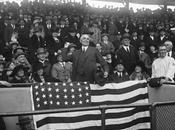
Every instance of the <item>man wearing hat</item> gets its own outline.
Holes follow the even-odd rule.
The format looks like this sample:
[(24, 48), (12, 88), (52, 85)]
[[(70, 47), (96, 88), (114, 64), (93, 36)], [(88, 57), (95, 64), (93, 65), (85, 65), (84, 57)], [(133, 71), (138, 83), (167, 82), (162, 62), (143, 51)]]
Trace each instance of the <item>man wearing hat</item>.
[(33, 65), (33, 70), (35, 73), (36, 69), (35, 67), (41, 65), (39, 66), (43, 66), (45, 75), (49, 77), (51, 77), (51, 64), (48, 58), (49, 54), (47, 50), (45, 48), (41, 47), (39, 49), (38, 47), (36, 54), (36, 58), (37, 58)]
[(77, 36), (77, 30), (76, 32), (75, 28), (72, 27), (68, 29), (68, 33), (66, 37), (65, 38), (65, 42), (69, 42), (75, 44), (79, 50), (81, 46), (81, 44), (78, 37)]
[(108, 77), (108, 73), (109, 69), (107, 64), (100, 53), (98, 51), (96, 48), (92, 47), (89, 46), (90, 40), (90, 38), (88, 34), (82, 34), (82, 36), (80, 38), (80, 42), (82, 45), (81, 49), (80, 49), (76, 51), (72, 54), (71, 59), (73, 63), (72, 81), (82, 81), (87, 82), (94, 83), (95, 79), (95, 75), (97, 70), (97, 66), (96, 63), (100, 63), (100, 64), (104, 70), (104, 76), (105, 78)]
[(13, 79), (9, 81), (12, 83), (28, 83), (29, 82), (29, 78), (28, 75), (29, 77), (28, 72), (29, 68), (23, 65), (17, 65), (13, 70), (11, 75), (10, 75), (12, 78)]
[(117, 50), (115, 54), (115, 56), (117, 59), (118, 60), (122, 60), (123, 62), (123, 64), (125, 68), (129, 75), (130, 74), (134, 71), (134, 69), (136, 64), (139, 58), (138, 56), (137, 49), (136, 51), (135, 47), (131, 46), (130, 43), (130, 35), (127, 33), (123, 35), (122, 42), (122, 47)]
[(129, 80), (129, 76), (124, 67), (122, 60), (118, 60), (116, 64), (115, 69), (111, 75), (109, 77), (109, 82), (118, 83), (122, 82), (127, 81)]
[(157, 47), (159, 43), (158, 44), (158, 40), (155, 36), (155, 31), (153, 29), (149, 29), (151, 30), (147, 30), (149, 31), (149, 34), (146, 38), (146, 42), (145, 40), (146, 45), (146, 49), (147, 49), (152, 45), (156, 47)]
[(56, 81), (61, 82), (71, 82), (71, 79), (72, 67), (71, 63), (63, 61), (63, 57), (62, 57), (61, 53), (58, 53), (57, 58), (57, 63), (53, 64), (51, 71), (51, 75), (53, 79), (54, 78)]
[(163, 29), (161, 30), (160, 31), (160, 35), (158, 39), (158, 43), (161, 44), (163, 44), (166, 40), (167, 42), (168, 38), (165, 30)]

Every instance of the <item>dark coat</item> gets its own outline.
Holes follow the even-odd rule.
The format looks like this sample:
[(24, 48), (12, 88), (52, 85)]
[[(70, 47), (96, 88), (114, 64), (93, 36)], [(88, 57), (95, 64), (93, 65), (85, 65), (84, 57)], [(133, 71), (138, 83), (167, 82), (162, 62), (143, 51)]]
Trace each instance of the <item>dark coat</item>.
[(34, 62), (33, 67), (33, 69), (34, 73), (37, 69), (35, 68), (38, 66), (42, 66), (44, 71), (45, 76), (47, 77), (47, 76), (51, 78), (51, 67), (52, 67), (51, 63), (47, 60), (43, 63), (42, 63), (37, 60), (37, 61)]
[(78, 50), (74, 52), (72, 56), (73, 68), (72, 77), (72, 81), (89, 81), (90, 83), (94, 83), (95, 79), (95, 75), (96, 73), (97, 67), (96, 63), (100, 63), (103, 69), (108, 72), (109, 70), (107, 63), (105, 61), (101, 55), (96, 49), (97, 48), (91, 47), (89, 46), (86, 51), (86, 52), (83, 53), (82, 50)]
[(118, 58), (118, 59), (123, 61), (123, 64), (125, 68), (129, 75), (130, 74), (134, 71), (135, 66), (138, 61), (139, 58), (136, 50), (133, 46), (129, 46), (130, 50), (130, 52), (125, 52), (127, 51), (123, 48), (125, 47), (121, 47), (116, 53), (116, 54)]
[(109, 81), (109, 82), (116, 83), (125, 82), (123, 81), (128, 81), (129, 80), (129, 76), (128, 73), (124, 72), (122, 72), (122, 77), (119, 76), (117, 72), (114, 72), (111, 76), (110, 74)]

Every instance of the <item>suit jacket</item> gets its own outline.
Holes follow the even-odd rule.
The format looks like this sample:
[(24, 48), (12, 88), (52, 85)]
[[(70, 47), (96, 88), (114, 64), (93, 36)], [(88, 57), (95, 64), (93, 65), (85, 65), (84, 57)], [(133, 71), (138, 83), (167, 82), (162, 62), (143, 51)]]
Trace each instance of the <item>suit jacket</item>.
[(4, 36), (5, 42), (8, 42), (8, 44), (11, 40), (12, 34), (15, 30), (9, 23), (5, 28)]
[(137, 51), (136, 51), (135, 47), (131, 46), (129, 46), (130, 52), (128, 52), (123, 48), (125, 47), (121, 47), (116, 53), (117, 56), (120, 61), (121, 59), (125, 68), (129, 75), (130, 74), (133, 72), (133, 71), (135, 67), (136, 63), (137, 63), (139, 58), (138, 57)]
[(67, 82), (68, 79), (71, 79), (72, 67), (72, 65), (70, 63), (66, 62), (65, 61), (65, 66), (61, 66), (63, 65), (59, 62), (57, 63), (55, 63), (52, 67), (51, 74), (52, 78), (53, 78), (62, 82)]
[(156, 47), (159, 47), (157, 46), (161, 44), (157, 42), (159, 41), (158, 40), (155, 36), (154, 39), (151, 39), (151, 37), (149, 35), (146, 39), (146, 49), (150, 49), (148, 48), (152, 45)]
[(117, 72), (113, 73), (109, 78), (109, 82), (118, 83), (130, 80), (129, 77), (128, 73), (124, 72), (122, 72), (122, 77), (119, 76)]
[(90, 83), (94, 83), (95, 79), (95, 75), (97, 68), (96, 63), (100, 63), (103, 69), (108, 72), (109, 70), (107, 63), (105, 61), (101, 55), (96, 48), (92, 47), (89, 46), (86, 51), (87, 52), (82, 52), (82, 50), (81, 49), (76, 51), (72, 54), (72, 58), (71, 58), (73, 63), (73, 67), (72, 78), (73, 81), (89, 81)]

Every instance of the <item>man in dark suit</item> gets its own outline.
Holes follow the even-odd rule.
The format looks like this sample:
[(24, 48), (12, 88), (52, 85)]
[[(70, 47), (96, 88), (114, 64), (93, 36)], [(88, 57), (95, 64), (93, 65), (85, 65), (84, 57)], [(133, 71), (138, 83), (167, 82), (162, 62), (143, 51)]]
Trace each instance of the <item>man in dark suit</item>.
[(90, 38), (88, 34), (83, 34), (80, 38), (80, 43), (82, 44), (82, 48), (81, 49), (76, 51), (72, 54), (72, 58), (71, 58), (73, 63), (72, 81), (81, 81), (93, 83), (95, 82), (95, 76), (97, 68), (97, 63), (100, 63), (104, 71), (104, 75), (105, 79), (108, 75), (108, 73), (109, 69), (107, 64), (100, 53), (98, 51), (96, 48), (92, 47), (89, 46)]
[(129, 75), (130, 74), (134, 71), (134, 69), (136, 64), (139, 58), (138, 57), (137, 50), (136, 52), (135, 46), (134, 48), (131, 44), (130, 46), (130, 36), (128, 34), (124, 34), (122, 40), (122, 44), (123, 44), (121, 48), (120, 48), (116, 51), (115, 56), (117, 59), (118, 60), (122, 60), (123, 62), (123, 64), (125, 68)]
[(146, 50), (148, 50), (151, 45), (152, 47), (152, 45), (156, 47), (158, 47), (160, 43), (158, 43), (158, 40), (155, 36), (155, 31), (151, 29), (150, 28), (148, 36), (146, 38), (146, 42), (145, 40), (146, 46)]
[(109, 77), (109, 82), (118, 83), (122, 82), (127, 81), (129, 80), (129, 76), (127, 72), (125, 72), (125, 69), (123, 64), (121, 60), (119, 61), (117, 61), (117, 65), (115, 66), (115, 70), (113, 72)]

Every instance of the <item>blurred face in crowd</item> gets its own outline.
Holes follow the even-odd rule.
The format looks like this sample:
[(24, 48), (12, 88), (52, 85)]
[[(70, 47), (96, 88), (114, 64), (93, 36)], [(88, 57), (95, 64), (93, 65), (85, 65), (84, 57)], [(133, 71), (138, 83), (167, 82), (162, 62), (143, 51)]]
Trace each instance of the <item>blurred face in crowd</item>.
[(108, 35), (107, 37), (106, 35), (102, 37), (103, 42), (104, 41), (108, 41)]
[(42, 76), (44, 72), (42, 67), (41, 69), (37, 70), (37, 74), (40, 76)]
[(21, 63), (25, 63), (27, 60), (25, 56), (26, 55), (21, 55), (17, 57), (16, 60)]
[(51, 20), (47, 20), (46, 23), (47, 25), (51, 25)]
[(135, 72), (138, 73), (139, 73), (143, 70), (142, 69), (138, 64), (135, 68)]
[(13, 44), (12, 47), (12, 51), (16, 49), (18, 45), (17, 44)]
[(21, 26), (24, 26), (25, 24), (24, 20), (21, 20), (20, 23)]
[(152, 52), (156, 51), (156, 50), (155, 46), (150, 46), (150, 51)]
[(141, 46), (140, 45), (139, 50), (144, 51), (145, 50), (145, 46), (143, 46), (145, 45)]
[(160, 34), (160, 36), (164, 36), (166, 34), (165, 31), (161, 31)]
[(159, 46), (158, 51), (159, 49), (159, 56), (160, 58), (164, 58), (166, 56), (167, 50), (166, 46), (162, 45), (163, 46)]
[(167, 41), (164, 43), (167, 49), (167, 51), (171, 51), (173, 47), (172, 42), (171, 41)]
[(139, 35), (140, 40), (144, 40), (144, 35)]
[(21, 69), (17, 72), (17, 76), (19, 77), (23, 77), (24, 75), (24, 71), (25, 70)]
[(72, 53), (76, 50), (75, 47), (70, 47), (69, 52), (70, 53)]
[(117, 34), (116, 37), (119, 41), (122, 37), (121, 34)]
[(62, 54), (61, 56), (60, 54), (57, 58), (58, 62), (62, 62), (63, 60)]
[(96, 45), (96, 49), (100, 51), (101, 51), (101, 47), (102, 48), (100, 44), (98, 42)]
[(129, 46), (130, 44), (130, 39), (126, 38), (125, 37), (122, 41), (123, 45), (125, 46)]
[(0, 71), (1, 73), (4, 69), (4, 64), (0, 63)]
[(124, 66), (121, 64), (116, 64), (118, 65), (114, 68), (119, 72), (123, 72), (124, 70)]
[(106, 56), (106, 60), (108, 63), (112, 63), (112, 58), (111, 54), (107, 54)]
[(80, 41), (82, 45), (83, 46), (89, 46), (90, 38), (88, 34), (84, 34), (80, 37)]
[(47, 59), (48, 55), (48, 53), (44, 52), (46, 53), (41, 53), (37, 55), (37, 57), (38, 59), (43, 61)]
[(132, 36), (135, 37), (137, 37), (137, 32), (133, 32)]

